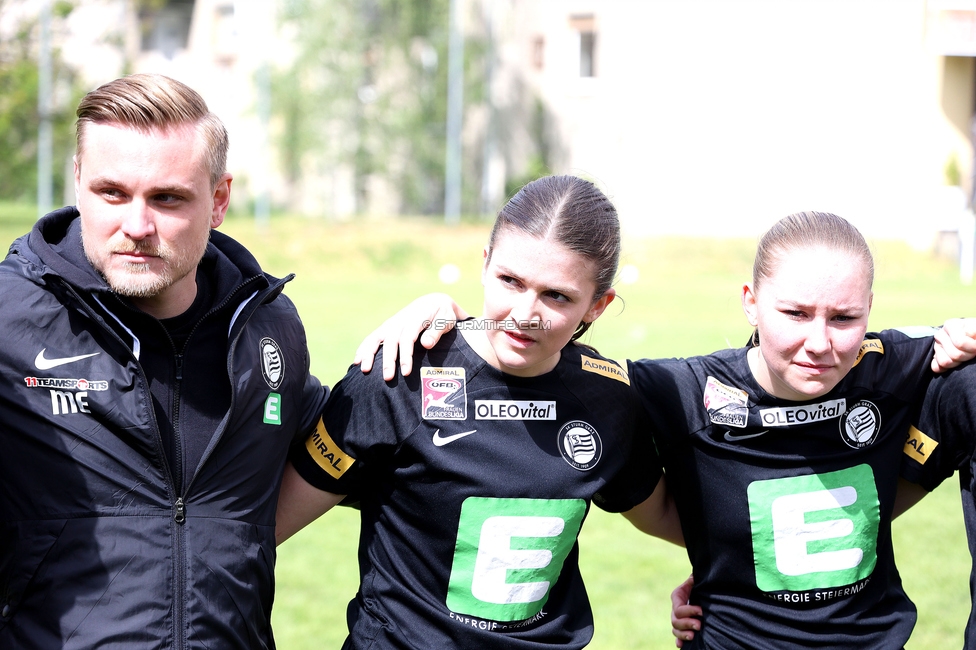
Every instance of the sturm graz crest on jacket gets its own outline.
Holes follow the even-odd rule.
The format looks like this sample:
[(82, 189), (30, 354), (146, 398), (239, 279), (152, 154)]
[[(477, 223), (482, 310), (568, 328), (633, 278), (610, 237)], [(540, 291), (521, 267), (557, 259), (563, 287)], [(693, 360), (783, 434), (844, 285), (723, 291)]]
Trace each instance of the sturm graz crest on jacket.
[(265, 380), (272, 390), (277, 389), (283, 380), (285, 367), (284, 366), (284, 359), (279, 346), (271, 337), (265, 337), (260, 342), (260, 356), (262, 363), (262, 373)]

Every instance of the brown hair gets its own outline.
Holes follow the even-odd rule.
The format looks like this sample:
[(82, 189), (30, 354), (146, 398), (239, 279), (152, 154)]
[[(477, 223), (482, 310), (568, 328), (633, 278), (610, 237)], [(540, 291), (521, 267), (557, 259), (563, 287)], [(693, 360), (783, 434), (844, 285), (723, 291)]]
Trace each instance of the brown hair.
[[(520, 189), (499, 212), (489, 238), (488, 261), (499, 233), (506, 229), (512, 229), (542, 239), (550, 239), (596, 264), (596, 290), (592, 300), (600, 299), (610, 288), (617, 272), (620, 252), (620, 229), (617, 211), (611, 202), (593, 183), (577, 177), (565, 175), (543, 177), (529, 183)], [(581, 322), (572, 338), (576, 340), (588, 329), (590, 322)]]
[(218, 117), (210, 112), (203, 98), (195, 90), (180, 82), (160, 74), (133, 74), (109, 82), (88, 93), (81, 101), (76, 112), (77, 152), (79, 162), (83, 151), (85, 128), (88, 123), (122, 125), (144, 131), (187, 125), (195, 126), (207, 143), (207, 161), (212, 189), (225, 172), (229, 139), (226, 129)]

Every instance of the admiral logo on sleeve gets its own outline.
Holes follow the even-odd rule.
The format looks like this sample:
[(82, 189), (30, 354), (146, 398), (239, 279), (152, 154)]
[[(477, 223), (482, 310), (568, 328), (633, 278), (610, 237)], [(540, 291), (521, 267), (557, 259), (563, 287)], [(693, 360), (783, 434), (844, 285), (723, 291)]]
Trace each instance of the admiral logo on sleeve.
[(336, 479), (341, 478), (346, 471), (354, 464), (356, 459), (342, 451), (331, 437), (326, 428), (321, 417), (316, 427), (306, 442), (306, 449), (317, 464), (331, 476)]
[(867, 353), (874, 352), (884, 355), (884, 347), (882, 341), (878, 339), (865, 339), (862, 343), (854, 363), (852, 367), (857, 366)]
[(932, 453), (940, 443), (912, 425), (907, 435), (906, 442), (903, 451), (905, 455), (914, 460), (920, 464), (924, 465)]
[(466, 407), (466, 390), (465, 369), (461, 367), (421, 367), (420, 372), (422, 388), (422, 417), (426, 420), (463, 420), (467, 418)]
[(614, 363), (581, 355), (581, 366), (582, 370), (615, 379), (629, 386), (630, 382), (628, 374), (621, 367)]

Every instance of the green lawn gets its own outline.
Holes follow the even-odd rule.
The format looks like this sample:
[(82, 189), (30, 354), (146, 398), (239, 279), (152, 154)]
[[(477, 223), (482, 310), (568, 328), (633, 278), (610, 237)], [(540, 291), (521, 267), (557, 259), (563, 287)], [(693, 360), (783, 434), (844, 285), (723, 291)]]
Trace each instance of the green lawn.
[[(314, 372), (327, 384), (343, 376), (362, 337), (412, 298), (428, 291), (449, 291), (471, 314), (480, 312), (479, 269), (489, 224), (444, 227), (426, 219), (342, 224), (298, 218), (275, 218), (269, 227), (259, 231), (249, 219), (229, 219), (221, 229), (245, 242), (272, 274), (297, 273), (286, 292), (297, 302), (308, 332)], [(739, 307), (739, 289), (750, 275), (754, 240), (670, 239), (626, 239), (623, 264), (634, 264), (641, 274), (635, 283), (617, 286), (620, 297), (597, 323), (586, 341), (613, 358), (694, 355), (744, 343), (751, 332)], [(673, 648), (669, 622), (669, 593), (691, 570), (683, 550), (637, 533), (620, 517), (593, 509), (581, 535), (581, 561), (597, 620), (593, 649)], [(345, 635), (345, 605), (356, 591), (358, 520), (354, 512), (338, 508), (280, 547), (274, 624), (281, 650), (338, 648)], [(919, 609), (919, 622), (908, 649), (960, 647), (969, 607), (968, 577), (971, 564), (962, 527), (957, 484), (952, 480), (895, 523), (896, 552), (904, 582)], [(950, 317), (976, 313), (976, 288), (960, 286), (954, 266), (897, 242), (875, 242), (877, 269), (872, 330), (908, 324), (937, 324)], [(29, 228), (34, 212), (23, 209), (15, 219), (8, 207), (0, 205), (0, 237), (5, 242)], [(440, 285), (436, 271), (447, 262), (461, 268), (461, 281), (451, 286)]]
[[(448, 228), (429, 221), (402, 221), (378, 224), (334, 224), (313, 220), (281, 220), (259, 233), (249, 221), (229, 221), (223, 229), (245, 241), (272, 272), (294, 271), (299, 275), (287, 291), (298, 304), (309, 333), (314, 372), (325, 382), (333, 383), (344, 373), (361, 338), (411, 298), (429, 291), (448, 291), (473, 314), (480, 310), (479, 270), (488, 224)], [(617, 286), (621, 297), (596, 324), (587, 342), (614, 358), (692, 355), (743, 344), (751, 333), (739, 306), (739, 289), (750, 275), (754, 240), (664, 239), (626, 239), (623, 264), (634, 264), (640, 273), (637, 283)], [(691, 570), (683, 550), (637, 533), (624, 519), (593, 508), (581, 536), (581, 561), (597, 621), (592, 649), (672, 648), (669, 620), (669, 593)], [(282, 547), (278, 558), (278, 588), (274, 622), (279, 645), (284, 650), (338, 647), (345, 635), (344, 610), (356, 588), (358, 520), (353, 512), (340, 509), (327, 515)], [(919, 621), (909, 649), (959, 647), (969, 609), (968, 576), (971, 563), (962, 526), (957, 485), (953, 479), (895, 523), (896, 550), (904, 582), (919, 609)], [(952, 264), (898, 242), (875, 242), (876, 276), (872, 329), (911, 324), (939, 324), (946, 318), (976, 312), (976, 288), (961, 286)], [(439, 284), (436, 271), (446, 262), (458, 265), (462, 280), (450, 287)]]

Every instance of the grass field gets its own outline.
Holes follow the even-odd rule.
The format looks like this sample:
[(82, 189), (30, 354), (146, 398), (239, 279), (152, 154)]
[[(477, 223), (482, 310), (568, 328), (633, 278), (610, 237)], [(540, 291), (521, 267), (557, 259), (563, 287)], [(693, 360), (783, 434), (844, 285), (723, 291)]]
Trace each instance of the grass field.
[[(298, 304), (309, 333), (314, 372), (326, 382), (333, 383), (344, 373), (360, 339), (394, 311), (417, 295), (433, 290), (448, 290), (471, 314), (480, 312), (479, 268), (488, 224), (447, 228), (426, 220), (371, 224), (330, 224), (321, 221), (289, 220), (258, 232), (249, 221), (231, 221), (223, 228), (249, 245), (272, 272), (294, 271), (298, 274), (288, 292)], [(751, 332), (739, 308), (739, 289), (751, 272), (754, 240), (627, 239), (623, 263), (638, 266), (639, 281), (617, 287), (624, 301), (610, 307), (594, 328), (588, 342), (613, 358), (692, 355), (743, 344)], [(620, 517), (593, 509), (581, 535), (581, 564), (596, 614), (596, 632), (591, 648), (610, 650), (665, 648), (673, 645), (668, 621), (670, 591), (690, 570), (684, 550), (641, 535)], [(345, 633), (344, 607), (356, 589), (356, 544), (359, 523), (353, 512), (338, 510), (327, 515), (280, 548), (275, 624), (279, 645), (285, 650), (338, 647)], [(919, 621), (909, 649), (959, 647), (969, 607), (968, 577), (971, 564), (962, 527), (957, 485), (953, 479), (895, 523), (896, 551), (906, 587), (919, 607)], [(960, 286), (954, 266), (899, 242), (875, 242), (877, 273), (871, 328), (938, 323), (947, 318), (976, 311), (976, 288)], [(448, 262), (461, 268), (461, 280), (448, 288), (438, 283), (437, 270)]]
[[(430, 290), (447, 291), (472, 313), (480, 312), (479, 268), (489, 224), (446, 227), (424, 219), (343, 224), (296, 218), (278, 218), (261, 231), (248, 219), (229, 219), (221, 229), (243, 241), (272, 274), (297, 273), (287, 292), (298, 305), (308, 332), (314, 372), (327, 384), (343, 376), (362, 337), (409, 300)], [(751, 333), (739, 307), (739, 289), (750, 274), (754, 240), (666, 239), (626, 239), (623, 263), (636, 265), (641, 275), (633, 284), (617, 286), (620, 297), (597, 323), (587, 341), (611, 358), (685, 356), (743, 344)], [(668, 620), (670, 590), (690, 572), (684, 550), (641, 535), (620, 517), (592, 509), (580, 540), (582, 568), (596, 615), (596, 632), (591, 648), (609, 650), (673, 647)], [(339, 648), (345, 635), (344, 607), (356, 591), (358, 522), (354, 512), (338, 508), (279, 548), (274, 626), (281, 650)], [(908, 649), (960, 647), (970, 604), (968, 577), (971, 564), (962, 527), (957, 484), (953, 479), (895, 523), (896, 554), (906, 588), (919, 607), (919, 621)], [(874, 242), (877, 270), (871, 329), (910, 324), (937, 324), (949, 317), (976, 313), (976, 288), (960, 286), (954, 266), (899, 242)], [(29, 228), (34, 212), (0, 206), (0, 238), (5, 242)], [(461, 268), (461, 281), (449, 287), (439, 284), (436, 271), (447, 262)]]

